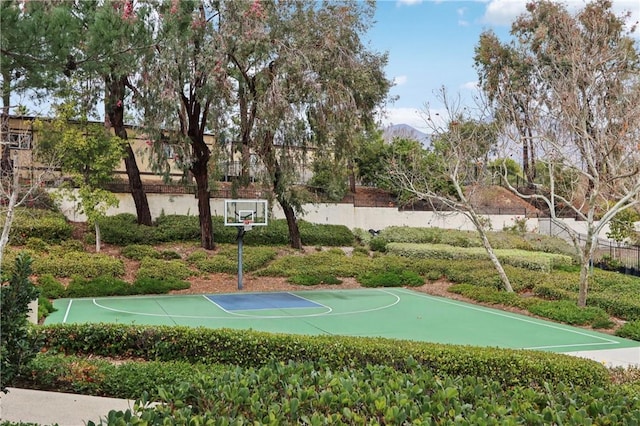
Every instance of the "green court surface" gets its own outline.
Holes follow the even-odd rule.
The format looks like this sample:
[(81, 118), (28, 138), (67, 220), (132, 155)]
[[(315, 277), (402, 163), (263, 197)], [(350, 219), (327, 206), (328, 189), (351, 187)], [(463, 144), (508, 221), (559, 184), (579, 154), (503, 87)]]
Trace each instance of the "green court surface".
[(401, 288), (386, 289), (344, 290), (312, 290), (287, 293), (236, 293), (224, 295), (137, 296), (55, 300), (54, 305), (58, 310), (47, 318), (45, 324), (94, 322), (160, 325), (200, 326), (212, 328), (229, 328), (312, 335), (324, 334), (333, 335), (382, 337), (443, 343), (563, 352), (603, 350), (640, 347), (640, 343), (605, 334), (425, 294)]

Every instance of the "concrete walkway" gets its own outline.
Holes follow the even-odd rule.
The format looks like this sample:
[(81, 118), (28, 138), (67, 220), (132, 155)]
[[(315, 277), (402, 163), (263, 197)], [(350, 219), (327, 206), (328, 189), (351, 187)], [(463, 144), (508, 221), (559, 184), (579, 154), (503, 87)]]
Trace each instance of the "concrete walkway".
[(56, 424), (60, 426), (84, 426), (89, 420), (97, 424), (101, 418), (106, 419), (108, 414), (111, 410), (122, 411), (133, 407), (134, 402), (122, 399), (98, 397), (55, 392), (9, 388), (9, 393), (5, 394), (0, 393), (0, 421), (34, 423), (44, 426)]

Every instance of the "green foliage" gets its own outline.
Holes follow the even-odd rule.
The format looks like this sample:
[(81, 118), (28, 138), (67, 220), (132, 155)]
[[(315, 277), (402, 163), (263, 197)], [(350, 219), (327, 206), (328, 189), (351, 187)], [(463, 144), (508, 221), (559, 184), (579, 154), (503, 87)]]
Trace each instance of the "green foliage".
[(140, 261), (145, 257), (156, 258), (161, 258), (161, 253), (153, 247), (149, 245), (134, 244), (126, 246), (122, 249), (121, 254), (125, 257), (129, 259)]
[[(156, 220), (156, 226), (150, 227), (137, 224), (135, 216), (128, 214), (120, 214), (113, 216), (102, 218), (99, 221), (103, 241), (112, 244), (124, 246), (157, 244), (162, 242), (199, 241), (200, 235), (199, 220), (197, 216), (163, 215)], [(337, 246), (349, 246), (354, 244), (354, 236), (346, 226), (338, 225), (319, 225), (299, 220), (299, 227), (303, 244), (308, 245)], [(288, 228), (285, 219), (271, 220), (268, 226), (256, 226), (250, 232), (246, 232), (243, 239), (244, 245), (287, 245), (289, 238)], [(223, 217), (213, 217), (214, 237), (218, 244), (235, 244), (237, 240), (237, 228), (224, 226)]]
[(42, 253), (46, 253), (49, 249), (49, 244), (40, 238), (35, 237), (31, 237), (27, 239), (26, 244), (26, 248), (35, 252)]
[(640, 214), (635, 210), (631, 208), (626, 209), (618, 212), (609, 223), (610, 230), (607, 234), (607, 237), (620, 243), (627, 239), (633, 239), (636, 235), (634, 223), (640, 220)]
[(45, 274), (38, 276), (36, 284), (40, 292), (40, 295), (48, 299), (55, 299), (63, 297), (65, 293), (65, 286), (59, 281), (51, 274)]
[(355, 241), (353, 234), (348, 227), (342, 225), (320, 224), (313, 224), (302, 220), (298, 222), (302, 242), (304, 245), (315, 246), (329, 246), (333, 247), (346, 246), (352, 246)]
[[(33, 209), (17, 208), (15, 214), (10, 233), (10, 243), (14, 245), (24, 245), (32, 237), (38, 238), (49, 244), (57, 243), (71, 237), (72, 231), (72, 227), (67, 221), (63, 214), (53, 211)], [(4, 223), (4, 217), (0, 217), (0, 224)]]
[(386, 246), (388, 242), (384, 237), (380, 236), (376, 236), (370, 239), (369, 244), (370, 248), (372, 251), (381, 252), (386, 252)]
[(574, 301), (562, 300), (556, 301), (540, 301), (529, 305), (528, 308), (531, 313), (560, 322), (572, 325), (592, 325), (596, 324), (601, 328), (610, 328), (614, 325), (610, 320), (608, 315), (603, 309), (595, 307), (590, 307), (580, 308)]
[(136, 279), (132, 285), (120, 279), (107, 276), (89, 279), (75, 277), (71, 280), (64, 294), (65, 297), (75, 298), (86, 297), (100, 297), (151, 294), (165, 294), (173, 290), (179, 290), (189, 288), (190, 283), (170, 277), (163, 278), (147, 277), (141, 277)]
[[(237, 247), (229, 245), (224, 245), (214, 254), (210, 256), (202, 252), (196, 252), (190, 256), (189, 261), (193, 263), (199, 271), (212, 273), (224, 273), (233, 274), (238, 271), (238, 260)], [(254, 271), (265, 266), (269, 262), (275, 258), (277, 254), (276, 250), (270, 247), (259, 246), (257, 247), (249, 246), (243, 248), (243, 271)]]
[(461, 419), (470, 424), (547, 424), (550, 417), (567, 424), (632, 424), (640, 403), (631, 391), (620, 387), (597, 386), (586, 388), (560, 383), (531, 388), (524, 385), (508, 387), (490, 377), (456, 376), (431, 371), (428, 367), (416, 364), (408, 371), (399, 371), (389, 366), (365, 364), (360, 368), (335, 368), (320, 362), (270, 362), (260, 367), (238, 367), (231, 365), (208, 365), (158, 361), (113, 365), (103, 360), (41, 355), (31, 362), (32, 381), (44, 389), (105, 395), (139, 400), (140, 410), (112, 411), (105, 420), (108, 424), (165, 424), (169, 418), (173, 424), (263, 424), (266, 417), (274, 424), (365, 424), (368, 419), (381, 419), (386, 424), (405, 424), (410, 421), (428, 424), (459, 424)]
[(31, 270), (31, 259), (27, 253), (21, 253), (16, 257), (14, 270), (7, 283), (0, 283), (0, 372), (0, 392), (7, 393), (7, 387), (12, 385), (23, 373), (24, 366), (35, 356), (39, 349), (38, 340), (29, 326), (27, 317), (29, 310), (29, 303), (38, 298), (39, 294), (38, 290), (30, 280)]
[[(476, 260), (488, 258), (488, 255), (485, 249), (480, 247), (453, 247), (449, 245), (439, 244), (392, 243), (386, 245), (388, 253), (413, 258), (451, 259), (464, 260), (472, 259)], [(494, 253), (502, 263), (527, 269), (548, 272), (556, 265), (572, 265), (572, 259), (566, 255), (538, 252), (532, 252), (520, 250), (494, 249)]]
[(57, 311), (57, 310), (48, 298), (41, 296), (38, 299), (38, 322), (45, 318), (51, 313)]
[(330, 155), (316, 155), (312, 165), (313, 175), (308, 183), (309, 186), (320, 193), (330, 202), (334, 202), (342, 200), (348, 189), (347, 185), (348, 173), (346, 166), (337, 161)]
[(623, 325), (618, 329), (617, 329), (615, 335), (621, 337), (626, 338), (638, 341), (640, 341), (640, 320), (636, 320), (634, 321), (628, 322)]
[(464, 284), (455, 284), (449, 287), (448, 291), (459, 294), (481, 303), (492, 304), (496, 304), (521, 308), (526, 308), (530, 302), (529, 299), (525, 299), (516, 293), (514, 292), (509, 292), (491, 287), (486, 287), (462, 283)]
[(50, 274), (56, 277), (71, 277), (75, 275), (87, 278), (102, 276), (118, 277), (124, 275), (124, 265), (122, 261), (108, 255), (96, 253), (88, 253), (71, 251), (58, 256), (51, 255), (38, 257), (33, 263), (33, 270), (37, 275)]
[(414, 272), (409, 270), (397, 269), (391, 269), (380, 272), (370, 272), (358, 275), (357, 281), (365, 287), (393, 287), (408, 286), (412, 287), (424, 285), (424, 279)]
[(307, 286), (311, 286), (323, 284), (337, 285), (342, 283), (342, 281), (334, 276), (329, 274), (317, 273), (318, 274), (311, 273), (307, 274), (301, 274), (290, 277), (287, 280), (289, 283), (298, 285)]
[(272, 362), (313, 360), (338, 370), (355, 366), (385, 365), (400, 371), (411, 372), (420, 364), (439, 375), (489, 377), (505, 385), (541, 386), (545, 383), (571, 383), (575, 386), (606, 385), (609, 381), (607, 370), (600, 363), (565, 355), (530, 351), (448, 345), (378, 338), (357, 338), (342, 336), (314, 336), (279, 334), (241, 330), (182, 327), (159, 327), (117, 324), (66, 324), (40, 327), (38, 331), (45, 341), (45, 346), (49, 353), (61, 352), (79, 355), (134, 357), (159, 361), (184, 361), (196, 363), (219, 363), (258, 368)]
[(170, 260), (154, 259), (149, 257), (145, 257), (141, 261), (139, 268), (136, 275), (136, 279), (151, 278), (161, 280), (165, 280), (182, 281), (195, 274), (184, 261), (178, 260)]

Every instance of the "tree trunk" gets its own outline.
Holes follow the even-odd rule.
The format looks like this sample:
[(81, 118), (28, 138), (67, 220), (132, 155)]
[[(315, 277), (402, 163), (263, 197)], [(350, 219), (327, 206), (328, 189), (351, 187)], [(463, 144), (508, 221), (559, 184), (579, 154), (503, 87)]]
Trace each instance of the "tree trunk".
[[(128, 135), (124, 123), (124, 101), (127, 76), (121, 76), (117, 77), (109, 76), (105, 78), (105, 85), (107, 90), (105, 108), (106, 112), (105, 117), (105, 127), (113, 127), (115, 135), (128, 142)], [(129, 143), (125, 147), (125, 156), (124, 160), (129, 184), (129, 188), (136, 208), (138, 224), (150, 226), (153, 224), (147, 197), (142, 183), (134, 152)]]
[[(204, 141), (202, 134), (196, 134), (198, 131), (192, 131), (190, 136), (192, 141), (192, 146), (194, 154), (193, 162), (190, 170), (193, 175), (196, 182), (196, 197), (198, 200), (198, 206), (201, 237), (201, 245), (204, 249), (211, 250), (215, 248), (210, 202), (210, 193), (208, 185), (208, 162), (210, 157), (209, 150)], [(191, 128), (197, 128), (192, 122)]]
[(356, 180), (354, 166), (353, 161), (349, 158), (348, 164), (349, 176), (349, 180), (350, 192), (354, 194), (356, 193)]
[(94, 228), (95, 226), (95, 239), (96, 237), (95, 245), (96, 253), (100, 252), (101, 246), (101, 235), (100, 228), (98, 222), (99, 221), (95, 221)]
[(484, 230), (484, 228), (477, 218), (474, 217), (473, 220), (480, 235), (482, 243), (502, 282), (504, 290), (508, 292), (513, 292), (513, 289), (511, 285), (508, 277), (494, 251)]
[(289, 232), (289, 241), (292, 248), (298, 249), (302, 249), (301, 237), (295, 214), (293, 207), (282, 198), (278, 197), (278, 200), (282, 208), (286, 218)]
[(578, 301), (577, 303), (579, 307), (586, 307), (589, 284), (589, 276), (593, 254), (593, 244), (591, 236), (592, 232), (588, 232), (587, 236), (587, 240), (584, 247), (581, 250), (581, 263), (579, 285)]

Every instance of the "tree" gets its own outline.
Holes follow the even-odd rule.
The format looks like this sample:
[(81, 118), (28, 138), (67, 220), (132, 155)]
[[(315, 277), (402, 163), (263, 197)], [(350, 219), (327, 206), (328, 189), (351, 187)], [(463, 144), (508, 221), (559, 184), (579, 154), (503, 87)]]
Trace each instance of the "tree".
[[(516, 39), (515, 48), (528, 58), (531, 78), (529, 85), (538, 105), (530, 123), (537, 146), (548, 170), (549, 184), (540, 192), (519, 195), (544, 202), (548, 207), (552, 221), (559, 221), (558, 208), (570, 209), (585, 224), (586, 236), (569, 230), (581, 266), (578, 305), (586, 306), (589, 283), (589, 269), (597, 244), (598, 236), (618, 213), (635, 206), (640, 202), (640, 147), (637, 142), (640, 132), (640, 75), (638, 48), (625, 31), (625, 21), (629, 16), (616, 16), (611, 10), (611, 1), (598, 0), (588, 4), (576, 14), (570, 14), (562, 4), (549, 1), (532, 2), (527, 5), (527, 12), (514, 22), (511, 32)], [(497, 115), (502, 121), (502, 139), (508, 142), (515, 140), (509, 121)], [(508, 107), (509, 94), (515, 90), (506, 86), (505, 97), (495, 98), (497, 111)], [(570, 177), (564, 180), (564, 188), (558, 188), (558, 176)]]
[(144, 127), (156, 146), (152, 151), (154, 163), (166, 163), (171, 157), (191, 173), (196, 183), (202, 247), (206, 249), (214, 249), (214, 239), (211, 212), (208, 172), (212, 149), (205, 143), (204, 134), (210, 129), (219, 134), (229, 111), (227, 104), (231, 87), (226, 75), (227, 56), (221, 46), (218, 24), (220, 3), (204, 1), (163, 1), (158, 6), (154, 50), (147, 53), (143, 60), (137, 86), (139, 90), (135, 99), (142, 110)]
[[(100, 231), (98, 219), (106, 214), (108, 208), (118, 206), (118, 199), (112, 193), (100, 188), (100, 185), (110, 180), (114, 169), (121, 162), (124, 152), (124, 142), (116, 136), (112, 136), (103, 126), (89, 123), (87, 118), (72, 101), (55, 107), (56, 117), (50, 121), (38, 121), (36, 126), (41, 136), (38, 142), (40, 158), (60, 158), (61, 172), (66, 176), (71, 176), (74, 184), (66, 189), (64, 196), (77, 203), (76, 211), (87, 216), (88, 222), (94, 225), (96, 237), (96, 251), (100, 251)], [(78, 187), (77, 194), (73, 189), (73, 185)]]
[[(388, 168), (388, 173), (398, 191), (404, 194), (408, 201), (412, 199), (427, 201), (432, 205), (435, 211), (452, 211), (460, 213), (469, 219), (477, 231), (484, 247), (500, 278), (504, 289), (509, 292), (513, 291), (510, 281), (491, 245), (487, 235), (490, 225), (487, 219), (478, 212), (474, 202), (475, 195), (485, 184), (486, 173), (481, 165), (486, 159), (492, 136), (491, 126), (477, 119), (472, 118), (468, 112), (460, 107), (459, 103), (450, 99), (443, 88), (439, 93), (448, 117), (435, 117), (426, 111), (427, 123), (432, 129), (433, 149), (421, 155), (419, 150), (414, 150), (414, 155), (392, 158)], [(445, 124), (439, 124), (443, 119)]]
[[(62, 2), (46, 0), (31, 2), (5, 0), (0, 3), (0, 69), (2, 100), (0, 139), (7, 140), (9, 116), (11, 105), (11, 95), (30, 92), (32, 101), (43, 98), (47, 92), (58, 84), (60, 74), (69, 67), (68, 58), (74, 43), (75, 37), (80, 30), (68, 12), (72, 4), (68, 2)], [(10, 174), (13, 169), (10, 159), (10, 151), (7, 146), (2, 145), (0, 168), (4, 174)]]
[[(74, 87), (61, 95), (66, 99), (73, 93), (78, 100), (87, 103), (86, 108), (94, 108), (93, 101), (97, 101), (96, 96), (103, 96), (104, 116), (105, 126), (110, 129), (122, 140), (128, 141), (128, 135), (125, 124), (125, 112), (131, 101), (131, 93), (137, 89), (131, 83), (129, 77), (137, 71), (138, 63), (142, 52), (151, 48), (150, 32), (147, 27), (149, 8), (143, 7), (134, 8), (133, 0), (111, 0), (98, 4), (91, 2), (80, 2), (75, 4), (75, 9), (69, 11), (84, 29), (74, 51), (69, 60), (74, 65), (67, 75), (75, 77), (69, 82), (88, 81), (92, 83)], [(123, 146), (125, 151), (124, 160), (130, 190), (136, 209), (138, 223), (151, 226), (152, 219), (146, 194), (144, 191), (135, 155), (130, 144), (126, 142)]]
[(532, 84), (532, 75), (531, 60), (524, 53), (513, 46), (501, 44), (496, 35), (490, 30), (481, 34), (479, 43), (476, 47), (474, 61), (479, 74), (480, 84), (490, 101), (494, 101), (499, 108), (495, 109), (494, 114), (506, 124), (513, 126), (514, 136), (520, 140), (523, 172), (529, 186), (533, 186), (536, 176), (536, 151), (532, 125), (532, 117), (535, 113), (537, 105), (534, 88)]
[(301, 193), (296, 187), (296, 166), (306, 160), (307, 150), (312, 147), (322, 152), (332, 152), (335, 159), (353, 167), (354, 145), (360, 134), (372, 124), (373, 111), (386, 97), (389, 85), (382, 72), (387, 56), (368, 51), (361, 41), (361, 36), (370, 24), (374, 6), (371, 2), (324, 2), (320, 3), (292, 1), (231, 1), (225, 3), (221, 18), (222, 35), (231, 66), (230, 75), (235, 81), (238, 110), (238, 137), (243, 155), (243, 164), (247, 164), (248, 152), (255, 152), (266, 169), (267, 182), (286, 216), (292, 248), (302, 248), (296, 216), (303, 211)]

